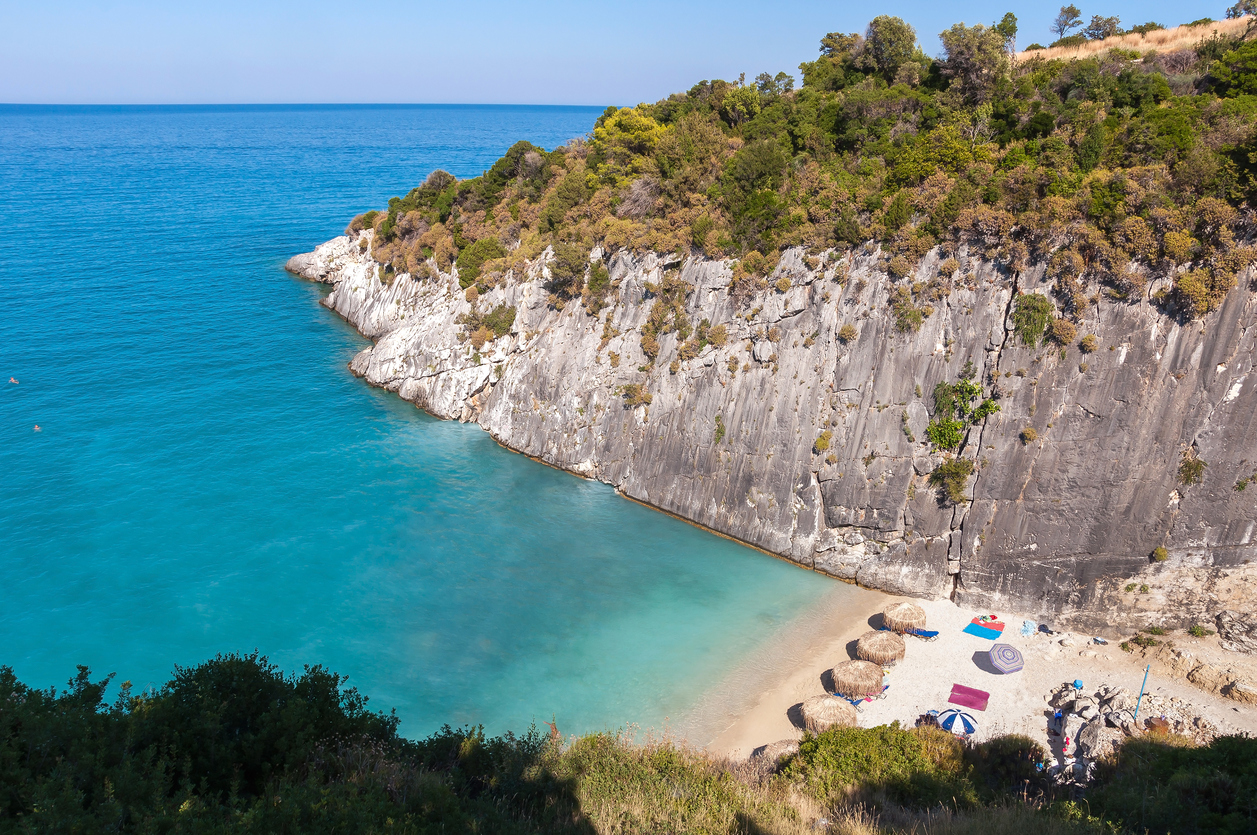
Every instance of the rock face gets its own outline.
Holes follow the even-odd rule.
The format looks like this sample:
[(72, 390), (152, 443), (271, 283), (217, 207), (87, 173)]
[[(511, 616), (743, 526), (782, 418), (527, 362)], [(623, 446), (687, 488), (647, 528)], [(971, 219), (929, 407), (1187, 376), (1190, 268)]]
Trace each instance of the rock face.
[[(1042, 267), (1011, 276), (961, 251), (962, 270), (917, 331), (900, 331), (890, 307), (895, 281), (877, 269), (879, 252), (870, 249), (817, 265), (797, 249), (785, 253), (764, 290), (741, 301), (730, 296), (730, 264), (698, 258), (616, 255), (608, 259), (612, 282), (609, 306), (592, 317), (577, 300), (558, 310), (548, 302), (546, 256), (478, 298), (479, 312), (506, 303), (518, 311), (511, 332), (474, 351), (457, 319), (473, 310), (453, 274), (418, 280), (402, 274), (385, 286), (365, 234), (338, 238), (289, 261), (289, 270), (334, 287), (324, 302), (376, 342), (353, 359), (352, 371), (440, 417), (477, 422), (504, 445), (564, 469), (614, 485), (621, 493), (832, 576), (896, 593), (928, 597), (947, 595), (982, 610), (1012, 611), (1079, 628), (1150, 622), (1130, 581), (1179, 606), (1168, 618), (1194, 623), (1239, 597), (1252, 600), (1257, 494), (1235, 488), (1257, 469), (1257, 374), (1253, 373), (1257, 302), (1246, 274), (1218, 310), (1202, 321), (1181, 323), (1148, 304), (1096, 299), (1078, 330), (1099, 342), (1095, 352), (1022, 345), (1010, 321), (1016, 292), (1049, 292)], [(927, 478), (943, 460), (924, 437), (936, 383), (957, 380), (968, 362), (1000, 410), (968, 430), (961, 454), (978, 464), (959, 505), (946, 500)], [(729, 339), (681, 361), (677, 332), (660, 334), (658, 358), (651, 364), (639, 342), (663, 274), (675, 272), (686, 285), (685, 310), (690, 322), (724, 326)], [(1183, 486), (1177, 477), (1185, 454), (1207, 462), (1201, 482)], [(935, 277), (938, 255), (930, 254), (902, 284)], [(642, 386), (650, 403), (626, 400), (624, 386)], [(1164, 562), (1150, 559), (1157, 546), (1166, 548)]]
[(1216, 623), (1222, 647), (1229, 650), (1253, 654), (1257, 652), (1257, 615), (1227, 610), (1219, 613), (1216, 618)]

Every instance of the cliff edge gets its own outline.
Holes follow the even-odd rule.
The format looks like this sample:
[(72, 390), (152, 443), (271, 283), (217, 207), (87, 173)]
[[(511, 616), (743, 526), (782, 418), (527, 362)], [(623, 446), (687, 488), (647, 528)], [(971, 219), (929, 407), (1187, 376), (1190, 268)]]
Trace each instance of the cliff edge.
[[(698, 257), (609, 255), (607, 306), (593, 314), (582, 304), (556, 305), (546, 286), (554, 253), (549, 250), (483, 293), (460, 288), (457, 270), (393, 274), (372, 258), (373, 232), (337, 238), (289, 261), (289, 271), (333, 286), (324, 303), (375, 342), (351, 362), (353, 372), (440, 417), (477, 422), (503, 445), (557, 467), (611, 484), (623, 494), (828, 575), (898, 594), (952, 598), (967, 606), (1017, 612), (1080, 629), (1193, 623), (1257, 596), (1257, 490), (1244, 490), (1257, 472), (1257, 376), (1253, 372), (1257, 311), (1251, 267), (1217, 309), (1200, 320), (1173, 319), (1147, 301), (1132, 303), (1098, 295), (1079, 318), (1079, 344), (1025, 344), (1014, 322), (1018, 296), (1050, 292), (1043, 265), (1012, 273), (960, 248), (952, 279), (938, 284), (938, 251), (927, 253), (914, 274), (897, 281), (877, 268), (884, 260), (875, 245), (809, 258), (801, 247), (785, 251), (762, 289), (740, 293), (731, 262)], [(995, 405), (965, 424), (956, 457), (926, 440), (936, 385), (971, 379)], [(905, 329), (895, 298), (897, 285), (921, 286), (931, 280), (937, 288), (929, 315)], [(974, 460), (973, 476), (946, 487), (935, 472), (948, 461)], [(643, 327), (658, 340), (654, 358), (643, 353)], [(482, 324), (493, 311), (511, 311), (491, 329)]]

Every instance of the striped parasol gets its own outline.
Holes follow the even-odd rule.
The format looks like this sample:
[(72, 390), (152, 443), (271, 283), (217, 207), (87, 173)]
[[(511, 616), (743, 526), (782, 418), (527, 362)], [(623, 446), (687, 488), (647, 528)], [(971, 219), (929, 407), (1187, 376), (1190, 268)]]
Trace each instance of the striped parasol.
[(976, 721), (970, 714), (954, 709), (949, 709), (939, 714), (938, 720), (940, 727), (949, 732), (957, 734), (973, 734), (976, 730)]
[(1024, 660), (1022, 654), (1012, 646), (1004, 643), (995, 643), (989, 652), (989, 657), (993, 666), (1002, 673), (1006, 674), (1020, 671), (1024, 666)]

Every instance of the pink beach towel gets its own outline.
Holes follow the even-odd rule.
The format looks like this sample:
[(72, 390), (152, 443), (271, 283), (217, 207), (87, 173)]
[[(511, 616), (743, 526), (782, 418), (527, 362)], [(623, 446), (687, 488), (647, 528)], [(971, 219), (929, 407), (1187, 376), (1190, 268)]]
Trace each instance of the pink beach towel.
[(949, 698), (949, 702), (983, 712), (987, 706), (990, 696), (988, 692), (983, 691), (957, 684), (954, 684)]

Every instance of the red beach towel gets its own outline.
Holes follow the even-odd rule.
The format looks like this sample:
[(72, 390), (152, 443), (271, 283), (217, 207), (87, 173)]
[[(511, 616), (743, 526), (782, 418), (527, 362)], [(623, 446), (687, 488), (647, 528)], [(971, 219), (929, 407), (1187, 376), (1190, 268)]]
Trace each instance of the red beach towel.
[(988, 692), (983, 691), (954, 683), (949, 702), (983, 712), (987, 706), (990, 696)]

